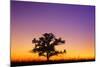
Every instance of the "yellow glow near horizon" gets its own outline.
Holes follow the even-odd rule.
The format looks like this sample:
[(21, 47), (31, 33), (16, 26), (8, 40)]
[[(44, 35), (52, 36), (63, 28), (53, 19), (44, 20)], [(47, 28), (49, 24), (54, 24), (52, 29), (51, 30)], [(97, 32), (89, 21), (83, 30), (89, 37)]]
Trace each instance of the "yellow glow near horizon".
[[(94, 49), (92, 48), (88, 49), (90, 48), (86, 47), (88, 48), (84, 47), (80, 49), (86, 49), (84, 50), (80, 50), (76, 49), (78, 50), (72, 49), (68, 49), (67, 46), (64, 45), (60, 46), (62, 45), (58, 46), (57, 45), (56, 50), (63, 50), (64, 48), (68, 51), (64, 54), (60, 54), (56, 56), (56, 55), (51, 57), (50, 59), (53, 60), (58, 60), (63, 59), (67, 60), (68, 58), (68, 60), (73, 59), (82, 59), (80, 58), (86, 59), (91, 58), (89, 59), (93, 58), (92, 59), (95, 57), (94, 53)], [(19, 46), (21, 47), (12, 48), (11, 51), (11, 60), (14, 61), (30, 61), (34, 60), (37, 61), (42, 60), (46, 60), (46, 57), (40, 56), (37, 55), (39, 54), (31, 53), (30, 51), (32, 48), (32, 46), (28, 47), (29, 46)]]

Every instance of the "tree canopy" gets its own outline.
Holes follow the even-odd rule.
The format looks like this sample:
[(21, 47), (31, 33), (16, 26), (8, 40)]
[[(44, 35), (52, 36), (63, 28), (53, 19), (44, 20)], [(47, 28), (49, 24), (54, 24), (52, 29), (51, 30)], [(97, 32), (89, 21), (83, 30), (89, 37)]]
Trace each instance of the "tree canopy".
[(35, 46), (32, 51), (36, 53), (38, 53), (39, 56), (43, 56), (47, 57), (48, 62), (50, 60), (48, 59), (52, 56), (64, 53), (66, 52), (65, 48), (63, 51), (57, 51), (55, 48), (55, 46), (64, 44), (65, 42), (66, 41), (61, 39), (63, 38), (56, 38), (53, 33), (44, 33), (42, 36), (37, 39), (35, 38), (33, 38), (32, 43), (36, 45)]

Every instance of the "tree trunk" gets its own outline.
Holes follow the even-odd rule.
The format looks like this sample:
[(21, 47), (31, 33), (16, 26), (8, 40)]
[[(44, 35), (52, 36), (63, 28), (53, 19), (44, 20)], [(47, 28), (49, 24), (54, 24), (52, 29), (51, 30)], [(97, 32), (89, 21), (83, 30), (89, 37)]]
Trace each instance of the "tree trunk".
[(47, 52), (47, 61), (49, 61), (49, 56)]
[(48, 48), (47, 53), (47, 61), (49, 61), (49, 48), (48, 50), (49, 46), (49, 41), (47, 44), (47, 50)]

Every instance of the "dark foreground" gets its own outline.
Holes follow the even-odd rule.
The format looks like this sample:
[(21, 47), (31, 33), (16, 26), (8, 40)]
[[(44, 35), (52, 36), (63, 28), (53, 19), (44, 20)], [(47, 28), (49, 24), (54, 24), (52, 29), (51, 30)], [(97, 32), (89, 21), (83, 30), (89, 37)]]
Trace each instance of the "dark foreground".
[(24, 62), (26, 61), (18, 62), (11, 62), (11, 67), (22, 66), (35, 65), (40, 65), (47, 64), (51, 64), (64, 63), (69, 63), (80, 62), (84, 62), (95, 61), (95, 59), (83, 59), (79, 60), (65, 60), (53, 61), (36, 61)]

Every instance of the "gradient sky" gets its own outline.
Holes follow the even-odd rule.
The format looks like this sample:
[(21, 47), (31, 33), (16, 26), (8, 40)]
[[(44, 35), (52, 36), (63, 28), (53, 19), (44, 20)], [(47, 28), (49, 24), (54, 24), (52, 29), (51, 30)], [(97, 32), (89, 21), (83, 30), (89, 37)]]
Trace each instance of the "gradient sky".
[(67, 53), (65, 54), (51, 57), (51, 59), (68, 59), (77, 58), (75, 59), (82, 58), (94, 58), (95, 54), (94, 47), (94, 38), (95, 28), (94, 30), (95, 22), (95, 7), (93, 6), (89, 6), (75, 5), (57, 4), (44, 3), (34, 2), (24, 2), (12, 1), (11, 4), (11, 60), (26, 60), (26, 61), (30, 59), (31, 60), (36, 60), (40, 59), (43, 60), (47, 58), (43, 57), (38, 57), (38, 55), (33, 53), (28, 52), (33, 48), (32, 40), (35, 36), (37, 38), (40, 36), (44, 33), (50, 33), (48, 32), (53, 33), (58, 37), (62, 37), (66, 42), (65, 44), (57, 47), (57, 50), (61, 50), (66, 49), (67, 51)]

